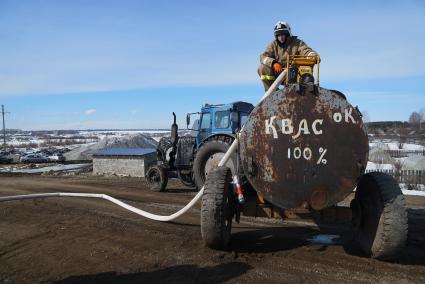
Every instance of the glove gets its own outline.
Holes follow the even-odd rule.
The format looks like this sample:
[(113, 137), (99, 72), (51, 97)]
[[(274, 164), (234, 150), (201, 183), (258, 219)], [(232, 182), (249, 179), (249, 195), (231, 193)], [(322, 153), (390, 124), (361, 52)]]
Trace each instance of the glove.
[(321, 61), (320, 57), (314, 52), (311, 52), (306, 56), (310, 59), (318, 59), (319, 64)]
[(276, 74), (280, 74), (282, 71), (282, 66), (278, 63), (274, 63), (273, 66), (273, 68)]

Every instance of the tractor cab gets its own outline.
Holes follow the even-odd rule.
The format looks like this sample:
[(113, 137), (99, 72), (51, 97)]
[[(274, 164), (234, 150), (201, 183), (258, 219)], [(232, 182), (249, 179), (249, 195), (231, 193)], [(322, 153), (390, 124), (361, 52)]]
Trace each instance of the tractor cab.
[(192, 130), (192, 134), (196, 139), (196, 144), (199, 145), (209, 138), (218, 135), (228, 135), (233, 136), (242, 126), (253, 108), (252, 104), (244, 102), (233, 102), (235, 103), (223, 104), (206, 104), (201, 108), (201, 112), (187, 114), (187, 126), (189, 130), (191, 115), (199, 115), (199, 119), (195, 120), (191, 130)]

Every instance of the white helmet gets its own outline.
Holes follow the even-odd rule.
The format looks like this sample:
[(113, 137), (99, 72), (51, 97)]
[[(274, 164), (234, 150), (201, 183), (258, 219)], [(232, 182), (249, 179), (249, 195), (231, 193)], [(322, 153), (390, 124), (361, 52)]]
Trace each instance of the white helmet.
[(279, 35), (283, 34), (288, 36), (292, 36), (291, 29), (288, 23), (281, 21), (279, 21), (275, 24), (274, 29), (274, 34), (276, 38)]

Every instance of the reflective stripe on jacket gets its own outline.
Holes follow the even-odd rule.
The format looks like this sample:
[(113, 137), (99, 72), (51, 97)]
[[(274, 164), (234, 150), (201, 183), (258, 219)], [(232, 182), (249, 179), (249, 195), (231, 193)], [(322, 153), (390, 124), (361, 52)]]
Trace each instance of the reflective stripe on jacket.
[(282, 45), (276, 40), (272, 41), (266, 48), (264, 52), (260, 56), (260, 62), (265, 65), (271, 67), (274, 62), (277, 62), (284, 66), (286, 63), (286, 59), (287, 55), (294, 55), (313, 56), (318, 55), (314, 50), (309, 47), (306, 43), (299, 39), (295, 36), (290, 36)]

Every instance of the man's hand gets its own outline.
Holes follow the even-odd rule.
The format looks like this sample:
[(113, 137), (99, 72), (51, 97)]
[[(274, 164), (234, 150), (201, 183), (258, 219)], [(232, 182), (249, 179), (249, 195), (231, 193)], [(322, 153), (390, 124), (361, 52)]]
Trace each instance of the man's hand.
[(278, 63), (277, 62), (273, 64), (273, 68), (276, 74), (280, 74), (282, 71), (282, 66)]
[(320, 57), (314, 52), (309, 52), (311, 53), (307, 54), (307, 58), (310, 59), (317, 60), (318, 63), (322, 62), (321, 61)]

